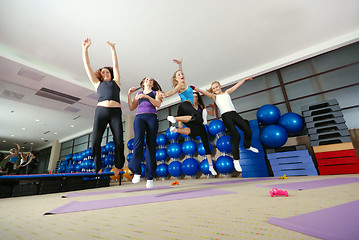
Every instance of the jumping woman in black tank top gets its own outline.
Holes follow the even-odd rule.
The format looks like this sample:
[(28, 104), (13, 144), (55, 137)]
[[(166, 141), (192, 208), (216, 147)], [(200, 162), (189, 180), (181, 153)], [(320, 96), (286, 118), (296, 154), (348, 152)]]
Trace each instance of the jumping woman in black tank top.
[(83, 42), (83, 60), (86, 71), (90, 80), (97, 91), (98, 97), (98, 102), (95, 113), (92, 137), (92, 149), (97, 173), (102, 172), (101, 144), (104, 131), (106, 130), (107, 124), (109, 124), (112, 133), (115, 146), (115, 161), (114, 159), (115, 169), (114, 174), (117, 176), (125, 161), (124, 152), (123, 136), (122, 117), (122, 113), (119, 94), (120, 94), (120, 76), (116, 52), (115, 48), (115, 44), (108, 42), (105, 43), (111, 48), (113, 63), (113, 67), (104, 67), (99, 69), (95, 72), (91, 69), (88, 53), (88, 49), (91, 44), (91, 40), (87, 38)]

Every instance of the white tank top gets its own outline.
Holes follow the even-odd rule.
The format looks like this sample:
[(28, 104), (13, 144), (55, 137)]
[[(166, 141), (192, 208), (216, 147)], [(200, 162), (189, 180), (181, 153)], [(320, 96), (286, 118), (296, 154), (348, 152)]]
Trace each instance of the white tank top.
[(216, 96), (216, 104), (220, 111), (221, 115), (227, 112), (234, 111), (236, 111), (230, 96), (229, 94), (225, 92), (225, 93), (217, 95)]

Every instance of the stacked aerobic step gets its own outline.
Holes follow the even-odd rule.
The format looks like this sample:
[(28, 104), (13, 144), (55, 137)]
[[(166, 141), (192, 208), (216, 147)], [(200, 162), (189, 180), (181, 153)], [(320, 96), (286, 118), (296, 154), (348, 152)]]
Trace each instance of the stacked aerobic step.
[(302, 113), (305, 118), (305, 122), (308, 129), (308, 132), (315, 155), (317, 160), (319, 173), (322, 175), (359, 173), (359, 161), (357, 157), (353, 146), (351, 142), (350, 135), (338, 103), (335, 99), (302, 107)]
[(345, 174), (352, 174), (359, 173), (359, 160), (357, 156), (353, 146), (351, 142), (341, 143), (328, 145), (316, 146), (312, 147), (314, 152), (317, 160), (319, 172), (322, 175)]
[(244, 135), (242, 131), (237, 129), (241, 136), (240, 147), (240, 162), (242, 169), (242, 178), (259, 177), (269, 177), (267, 165), (265, 159), (265, 155), (262, 143), (260, 139), (260, 130), (259, 125), (257, 119), (249, 121), (249, 123), (253, 134), (252, 139), (251, 146), (257, 148), (259, 151), (259, 153), (255, 153), (246, 149), (243, 144)]
[(304, 119), (308, 132), (312, 146), (316, 146), (332, 144), (339, 143), (351, 142), (350, 138), (350, 134), (344, 120), (342, 112), (337, 100), (334, 99), (323, 102), (310, 105), (302, 106), (302, 115)]
[(274, 177), (280, 177), (284, 175), (289, 176), (313, 176), (318, 174), (313, 161), (305, 145), (298, 145), (294, 146), (283, 147), (276, 149), (267, 149), (267, 157), (270, 163), (273, 173)]

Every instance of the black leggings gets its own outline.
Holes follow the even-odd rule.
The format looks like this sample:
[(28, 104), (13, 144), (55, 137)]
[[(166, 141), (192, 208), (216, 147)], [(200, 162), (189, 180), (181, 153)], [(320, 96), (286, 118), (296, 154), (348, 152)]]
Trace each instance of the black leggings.
[(193, 138), (200, 136), (201, 139), (205, 150), (206, 155), (212, 154), (211, 153), (207, 132), (203, 124), (203, 119), (202, 117), (189, 101), (185, 101), (180, 103), (179, 108), (178, 106), (177, 116), (192, 116), (192, 118), (186, 123), (185, 124), (191, 131), (192, 132), (188, 135)]
[(93, 127), (92, 140), (92, 147), (93, 155), (95, 163), (96, 172), (100, 171), (102, 167), (101, 146), (102, 138), (108, 123), (110, 126), (110, 128), (113, 135), (113, 139), (115, 146), (115, 157), (114, 161), (115, 167), (119, 169), (123, 168), (125, 162), (124, 151), (123, 135), (122, 118), (122, 112), (121, 108), (117, 107), (114, 108), (108, 107), (97, 106), (95, 112), (94, 123)]
[(236, 126), (242, 130), (244, 134), (244, 140), (243, 144), (245, 148), (249, 148), (251, 145), (252, 136), (252, 132), (250, 128), (249, 122), (241, 117), (237, 112), (233, 111), (229, 112), (227, 112), (223, 114), (222, 115), (222, 120), (225, 126), (228, 130), (231, 137), (231, 148), (234, 160), (239, 160), (239, 151), (240, 135), (237, 130)]

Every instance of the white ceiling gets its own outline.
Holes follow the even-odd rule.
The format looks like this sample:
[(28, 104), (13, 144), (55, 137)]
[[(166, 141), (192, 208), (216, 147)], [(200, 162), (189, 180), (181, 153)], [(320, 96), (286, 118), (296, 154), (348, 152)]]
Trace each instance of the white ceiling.
[[(87, 96), (95, 93), (87, 77), (82, 64), (81, 45), (83, 39), (87, 37), (92, 38), (92, 45), (89, 50), (91, 63), (94, 69), (111, 64), (110, 50), (104, 42), (108, 40), (116, 44), (121, 76), (122, 94), (121, 99), (126, 102), (128, 89), (137, 85), (144, 76), (150, 76), (159, 81), (165, 91), (171, 90), (171, 77), (176, 68), (172, 58), (184, 58), (183, 62), (187, 83), (202, 87), (208, 87), (210, 82), (218, 80), (227, 85), (243, 77), (262, 74), (274, 69), (348, 44), (359, 40), (359, 2), (355, 0), (313, 0), (299, 1), (277, 0), (228, 0), (224, 1), (192, 0), (173, 1), (165, 0), (103, 0), (99, 1), (75, 0), (50, 1), (46, 0), (0, 0), (0, 150), (8, 150), (16, 142), (29, 149), (32, 143), (35, 150), (51, 145), (54, 140), (62, 141), (91, 131), (96, 100)], [(67, 104), (34, 95), (41, 86), (80, 98), (79, 103)], [(22, 68), (45, 76), (39, 82), (17, 75)], [(177, 96), (165, 100), (163, 106), (167, 106), (179, 100)], [(75, 113), (64, 110), (69, 106), (79, 110)], [(125, 102), (123, 102), (124, 115), (130, 114)]]

